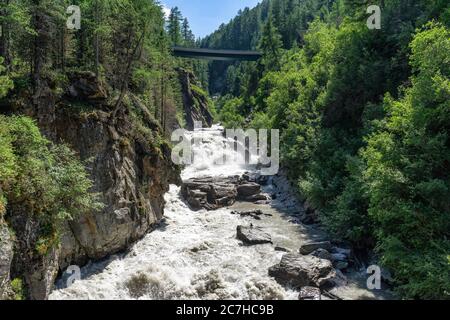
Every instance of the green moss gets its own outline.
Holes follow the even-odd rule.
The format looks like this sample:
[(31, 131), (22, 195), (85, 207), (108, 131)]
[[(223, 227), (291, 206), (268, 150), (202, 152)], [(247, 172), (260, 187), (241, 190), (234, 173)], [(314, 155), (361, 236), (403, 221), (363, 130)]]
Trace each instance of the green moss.
[(15, 278), (15, 279), (11, 281), (11, 286), (14, 293), (14, 295), (13, 299), (16, 300), (24, 300), (25, 298), (25, 289), (23, 283), (23, 281), (19, 278)]

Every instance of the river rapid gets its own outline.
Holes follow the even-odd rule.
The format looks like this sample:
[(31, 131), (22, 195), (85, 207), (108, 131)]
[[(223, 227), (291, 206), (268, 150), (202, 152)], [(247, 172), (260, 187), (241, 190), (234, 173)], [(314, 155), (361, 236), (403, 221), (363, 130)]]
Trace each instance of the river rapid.
[[(318, 239), (323, 236), (322, 232), (300, 224), (296, 219), (301, 207), (295, 200), (280, 196), (270, 204), (257, 205), (250, 203), (236, 203), (233, 207), (210, 211), (203, 210), (194, 212), (186, 204), (180, 194), (180, 187), (173, 185), (165, 196), (166, 201), (165, 216), (157, 228), (131, 247), (127, 252), (112, 256), (103, 261), (91, 263), (81, 269), (81, 278), (67, 288), (67, 277), (60, 278), (56, 284), (56, 288), (49, 297), (53, 300), (68, 299), (229, 299), (297, 299), (298, 292), (280, 285), (268, 275), (268, 268), (279, 263), (284, 252), (276, 251), (274, 247), (281, 247), (296, 252), (304, 240), (314, 238)], [(210, 128), (188, 133), (202, 140), (194, 145), (193, 150), (197, 160), (191, 165), (185, 168), (182, 174), (183, 179), (205, 176), (228, 176), (237, 175), (257, 170), (234, 162), (218, 166), (213, 165), (214, 160), (226, 141), (221, 127)], [(236, 226), (250, 224), (261, 226), (272, 236), (273, 244), (245, 246), (236, 237)], [(267, 214), (259, 221), (230, 213), (234, 210), (248, 210), (261, 209)], [(265, 191), (272, 193), (287, 194), (278, 183), (269, 183)], [(362, 293), (361, 289), (357, 286), (351, 290), (352, 295)]]

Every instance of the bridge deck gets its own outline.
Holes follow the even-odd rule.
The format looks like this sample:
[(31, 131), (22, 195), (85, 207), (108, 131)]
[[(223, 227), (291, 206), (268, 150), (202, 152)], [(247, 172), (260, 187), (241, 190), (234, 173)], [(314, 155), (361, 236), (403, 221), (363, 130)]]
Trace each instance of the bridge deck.
[(230, 60), (240, 60), (255, 61), (261, 58), (261, 53), (254, 51), (227, 50), (217, 50), (209, 49), (191, 48), (177, 47), (173, 47), (173, 52), (175, 56), (180, 57), (200, 59), (215, 60), (229, 61)]

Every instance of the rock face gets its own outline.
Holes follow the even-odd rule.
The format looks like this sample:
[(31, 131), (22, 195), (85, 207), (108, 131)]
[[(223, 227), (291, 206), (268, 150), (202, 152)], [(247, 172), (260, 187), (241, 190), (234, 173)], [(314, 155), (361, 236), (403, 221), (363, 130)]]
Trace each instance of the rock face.
[[(116, 125), (112, 125), (107, 113), (99, 112), (87, 119), (65, 119), (62, 115), (58, 117), (57, 134), (79, 151), (82, 159), (94, 158), (92, 165), (92, 179), (94, 183), (94, 192), (101, 194), (101, 201), (107, 206), (100, 212), (94, 212), (70, 223), (68, 228), (71, 232), (63, 237), (63, 251), (61, 255), (62, 266), (66, 266), (72, 261), (78, 261), (88, 259), (99, 259), (107, 255), (124, 249), (131, 243), (139, 239), (153, 227), (163, 216), (164, 201), (163, 196), (168, 190), (169, 184), (179, 181), (176, 168), (171, 164), (169, 147), (164, 145), (158, 150), (146, 137), (134, 134), (133, 126), (127, 114), (120, 115)], [(157, 130), (156, 124), (147, 119), (147, 127)]]
[(289, 254), (284, 255), (280, 263), (274, 266), (269, 269), (269, 275), (275, 278), (280, 284), (297, 288), (308, 286), (322, 287), (328, 283), (330, 278), (335, 276), (334, 270), (330, 261), (311, 256), (305, 256), (298, 254)]
[(88, 100), (92, 102), (101, 102), (105, 101), (107, 97), (107, 93), (104, 87), (105, 87), (93, 72), (75, 72), (69, 75), (69, 79), (71, 83), (66, 93), (69, 99), (84, 101)]
[(14, 243), (10, 233), (7, 226), (4, 222), (2, 218), (0, 218), (0, 300), (8, 299), (12, 296), (12, 292), (9, 284), (10, 276), (10, 270), (13, 257), (13, 247)]
[(190, 206), (192, 210), (198, 210), (202, 209), (213, 210), (223, 207), (231, 206), (238, 200), (253, 202), (257, 201), (261, 198), (268, 199), (267, 195), (261, 193), (261, 186), (256, 183), (250, 183), (237, 176), (233, 177), (203, 177), (190, 179), (183, 182), (181, 191), (183, 196)]
[(182, 90), (182, 97), (186, 123), (186, 127), (189, 131), (194, 129), (194, 122), (201, 122), (204, 127), (211, 127), (213, 123), (213, 118), (208, 108), (208, 100), (206, 95), (200, 90), (196, 79), (193, 73), (181, 68), (177, 69)]
[(272, 240), (270, 234), (266, 233), (262, 228), (253, 226), (248, 227), (244, 226), (238, 226), (237, 229), (237, 238), (242, 241), (243, 241), (244, 244), (251, 245), (256, 245), (263, 244), (272, 243)]
[[(36, 119), (41, 130), (48, 138), (58, 143), (62, 141), (71, 146), (80, 156), (83, 161), (89, 159), (88, 167), (94, 186), (92, 191), (99, 194), (99, 201), (105, 205), (100, 212), (91, 212), (67, 223), (62, 227), (60, 244), (53, 247), (43, 256), (37, 254), (35, 248), (37, 238), (36, 234), (40, 227), (30, 212), (20, 212), (10, 215), (9, 226), (16, 231), (15, 252), (10, 274), (22, 278), (27, 288), (28, 299), (46, 299), (51, 291), (58, 272), (73, 264), (81, 266), (91, 260), (97, 260), (126, 249), (152, 229), (162, 217), (165, 203), (163, 196), (169, 189), (170, 183), (180, 183), (179, 170), (171, 161), (170, 148), (166, 143), (156, 143), (162, 136), (161, 129), (143, 103), (135, 103), (137, 98), (131, 95), (126, 100), (126, 105), (112, 118), (112, 106), (106, 101), (102, 85), (92, 78), (91, 73), (73, 75), (71, 84), (66, 92), (66, 97), (59, 100), (48, 90), (41, 88), (33, 98), (33, 103), (16, 102), (15, 111), (31, 116)], [(83, 113), (72, 109), (71, 100), (80, 100), (89, 111)], [(129, 112), (139, 108), (139, 120)], [(146, 130), (137, 130), (140, 126)]]

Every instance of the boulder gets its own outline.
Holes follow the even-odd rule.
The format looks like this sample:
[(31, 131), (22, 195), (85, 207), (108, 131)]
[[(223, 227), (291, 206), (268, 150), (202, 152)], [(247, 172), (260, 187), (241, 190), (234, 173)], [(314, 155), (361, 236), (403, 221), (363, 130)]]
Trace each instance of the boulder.
[[(256, 183), (252, 183), (248, 182), (250, 183), (245, 183), (237, 186), (237, 191), (239, 199), (246, 199), (253, 196), (260, 194), (261, 190), (261, 186)], [(265, 199), (255, 199), (255, 201), (260, 200), (267, 200)]]
[(307, 255), (313, 252), (318, 249), (324, 249), (328, 251), (331, 249), (331, 244), (329, 241), (315, 242), (309, 241), (311, 242), (304, 243), (300, 248), (300, 253), (304, 255)]
[(199, 210), (203, 208), (209, 210), (215, 210), (224, 207), (230, 206), (234, 204), (237, 196), (236, 184), (239, 182), (238, 177), (220, 177), (216, 178), (208, 177), (201, 177), (199, 178), (194, 178), (183, 182), (181, 190), (182, 195), (189, 205), (192, 210)]
[(301, 300), (322, 300), (321, 297), (321, 293), (320, 289), (316, 287), (307, 286), (305, 287), (300, 288), (300, 291), (298, 299)]
[(272, 243), (271, 235), (265, 232), (264, 232), (262, 228), (258, 227), (250, 226), (251, 227), (239, 226), (237, 228), (237, 238), (242, 241), (244, 242), (244, 244), (250, 245), (254, 245)]
[(237, 199), (244, 201), (252, 202), (265, 201), (265, 203), (270, 200), (270, 196), (261, 192), (261, 187), (259, 184), (251, 182), (247, 182), (238, 176), (231, 177), (202, 177), (189, 179), (183, 182), (181, 192), (184, 198), (190, 206), (192, 210), (201, 210), (199, 209), (215, 210), (224, 207), (232, 206)]
[(327, 250), (320, 248), (311, 253), (314, 256), (323, 259), (330, 260), (330, 261), (332, 260), (332, 256)]
[(294, 254), (289, 253), (284, 255), (280, 263), (269, 268), (269, 275), (277, 280), (280, 284), (297, 288), (308, 286), (314, 286), (319, 287), (325, 284), (335, 275), (334, 270), (330, 261), (312, 256), (311, 255), (307, 256), (293, 253)]
[(320, 287), (324, 289), (329, 289), (335, 287), (340, 287), (345, 286), (348, 284), (348, 280), (346, 276), (338, 269), (339, 270), (334, 270), (331, 272), (325, 277), (320, 279), (319, 284)]

